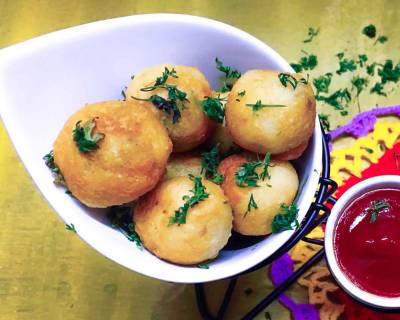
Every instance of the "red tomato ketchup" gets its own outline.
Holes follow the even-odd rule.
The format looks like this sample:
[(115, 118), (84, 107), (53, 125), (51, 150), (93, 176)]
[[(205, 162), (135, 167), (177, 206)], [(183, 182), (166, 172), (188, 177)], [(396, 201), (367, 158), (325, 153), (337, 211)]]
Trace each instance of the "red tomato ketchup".
[(346, 207), (338, 220), (334, 234), (334, 248), (337, 262), (344, 273), (355, 285), (366, 291), (378, 295), (388, 297), (400, 297), (400, 189), (379, 189), (367, 193), (356, 199)]

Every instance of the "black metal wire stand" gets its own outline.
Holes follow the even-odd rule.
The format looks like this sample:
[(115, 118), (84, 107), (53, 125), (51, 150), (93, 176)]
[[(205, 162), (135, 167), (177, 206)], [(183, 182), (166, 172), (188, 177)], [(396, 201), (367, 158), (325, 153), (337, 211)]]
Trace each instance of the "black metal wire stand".
[(287, 242), (278, 250), (272, 255), (265, 260), (255, 266), (236, 276), (232, 277), (228, 285), (222, 302), (216, 316), (211, 315), (207, 305), (207, 301), (203, 284), (195, 284), (195, 290), (198, 309), (201, 315), (204, 320), (222, 320), (228, 307), (238, 279), (241, 275), (252, 272), (269, 264), (280, 257), (287, 252), (296, 244), (301, 240), (314, 244), (320, 245), (322, 248), (298, 269), (287, 279), (273, 290), (245, 315), (241, 319), (248, 320), (252, 319), (260, 313), (276, 299), (287, 289), (306, 271), (313, 265), (322, 259), (325, 253), (323, 246), (323, 240), (310, 238), (306, 236), (315, 228), (326, 221), (331, 210), (324, 204), (327, 202), (335, 203), (336, 200), (332, 197), (337, 188), (337, 183), (330, 179), (330, 158), (328, 145), (330, 138), (321, 127), (323, 138), (323, 156), (322, 160), (323, 164), (318, 190), (316, 191), (315, 200), (311, 205), (301, 225)]

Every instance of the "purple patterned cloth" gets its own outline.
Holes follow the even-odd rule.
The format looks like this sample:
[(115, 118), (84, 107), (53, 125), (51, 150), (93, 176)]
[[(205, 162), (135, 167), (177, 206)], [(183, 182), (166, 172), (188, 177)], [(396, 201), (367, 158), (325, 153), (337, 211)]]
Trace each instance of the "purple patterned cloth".
[(359, 114), (354, 117), (351, 122), (343, 126), (333, 130), (329, 132), (330, 137), (331, 135), (331, 140), (333, 140), (345, 133), (346, 133), (356, 138), (359, 138), (367, 135), (371, 131), (372, 131), (377, 120), (377, 116), (382, 115), (387, 115), (391, 114), (396, 115), (400, 118), (400, 105), (395, 105), (397, 106), (392, 106), (380, 108), (373, 109)]
[[(294, 320), (320, 320), (318, 309), (314, 305), (308, 304), (299, 304), (285, 294), (283, 294), (278, 298), (281, 303), (291, 311)], [(271, 266), (271, 279), (274, 285), (277, 286), (283, 282), (292, 274), (294, 269), (293, 267), (294, 263), (289, 254), (284, 254), (282, 257), (274, 261)]]

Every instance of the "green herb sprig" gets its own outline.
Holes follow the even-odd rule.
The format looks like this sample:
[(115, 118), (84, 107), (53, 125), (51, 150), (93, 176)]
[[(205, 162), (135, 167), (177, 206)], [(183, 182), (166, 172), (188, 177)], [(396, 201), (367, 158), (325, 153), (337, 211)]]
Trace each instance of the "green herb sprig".
[(49, 168), (53, 175), (54, 179), (53, 183), (54, 182), (57, 185), (65, 186), (65, 181), (60, 169), (55, 162), (54, 157), (54, 153), (52, 149), (50, 152), (43, 157), (44, 162), (45, 160), (45, 165)]
[(86, 121), (81, 127), (81, 121), (77, 122), (73, 131), (73, 139), (78, 147), (79, 151), (85, 153), (93, 151), (99, 148), (98, 142), (106, 136), (102, 133), (97, 133), (93, 134), (93, 129), (96, 127), (95, 118)]
[(317, 96), (321, 93), (328, 93), (332, 78), (333, 74), (331, 73), (326, 73), (326, 74), (319, 76), (321, 77), (316, 78), (313, 80), (313, 84), (316, 90), (316, 96)]
[(135, 227), (132, 216), (133, 215), (133, 211), (131, 207), (124, 205), (119, 206), (112, 206), (108, 212), (107, 215), (112, 227), (118, 229), (130, 241), (134, 242), (139, 249), (143, 248), (142, 242), (139, 236), (135, 231)]
[(299, 210), (295, 204), (293, 204), (289, 206), (285, 204), (282, 204), (281, 207), (280, 211), (274, 217), (272, 223), (272, 233), (276, 234), (277, 233), (288, 230), (294, 230), (294, 229), (299, 227), (299, 224), (297, 220)]
[(246, 106), (250, 107), (253, 109), (253, 113), (254, 112), (258, 111), (264, 108), (276, 108), (287, 107), (286, 105), (276, 104), (264, 104), (260, 101), (262, 100), (257, 100), (255, 104), (246, 104)]
[[(263, 161), (258, 160), (254, 161), (247, 162), (241, 165), (238, 169), (235, 174), (235, 181), (237, 186), (242, 187), (258, 187), (257, 181), (261, 180), (265, 180), (266, 178), (270, 179), (270, 175), (267, 168), (271, 167), (270, 161), (271, 157), (271, 153), (266, 153)], [(262, 174), (257, 174), (257, 169), (261, 167), (263, 168)]]
[(308, 30), (308, 38), (304, 40), (303, 39), (303, 43), (308, 43), (312, 42), (312, 41), (319, 33), (319, 28), (315, 29), (313, 27), (309, 27)]
[(219, 123), (223, 123), (224, 118), (225, 114), (225, 108), (224, 104), (226, 101), (226, 99), (219, 96), (215, 97), (205, 97), (205, 98), (201, 103), (201, 105), (205, 114), (211, 119)]
[(176, 224), (180, 225), (186, 223), (187, 214), (189, 209), (195, 206), (195, 205), (209, 197), (209, 195), (206, 191), (205, 187), (202, 183), (202, 178), (198, 176), (189, 175), (190, 179), (194, 182), (194, 189), (189, 191), (193, 194), (192, 196), (186, 195), (182, 198), (185, 202), (183, 206), (179, 208), (175, 211), (175, 215), (170, 217), (169, 221), (169, 225)]
[(232, 88), (235, 81), (241, 77), (241, 73), (237, 70), (229, 66), (224, 65), (222, 61), (215, 57), (215, 61), (217, 70), (218, 70), (225, 74), (222, 86), (219, 91), (223, 93), (231, 91)]
[(247, 208), (246, 213), (245, 211), (244, 217), (246, 217), (249, 212), (253, 209), (258, 209), (257, 203), (255, 202), (253, 194), (251, 194)]
[(376, 200), (372, 202), (370, 206), (366, 209), (367, 213), (370, 213), (371, 215), (370, 219), (370, 223), (374, 223), (377, 219), (378, 215), (384, 211), (385, 210), (390, 209), (390, 206), (388, 202), (384, 199), (380, 200)]
[(301, 60), (297, 63), (292, 63), (290, 64), (293, 69), (294, 69), (296, 73), (302, 72), (304, 70), (313, 70), (318, 64), (318, 60), (316, 55), (312, 54), (309, 54), (305, 53), (307, 54), (299, 59)]
[(71, 224), (65, 224), (65, 226), (66, 230), (70, 231), (74, 233), (77, 233), (76, 229), (74, 225), (75, 224), (69, 223)]
[(339, 59), (339, 69), (335, 72), (339, 75), (343, 74), (343, 73), (355, 71), (357, 69), (357, 65), (355, 60), (351, 59), (344, 58), (344, 54), (345, 53), (341, 52), (337, 54), (337, 56)]
[(207, 152), (203, 152), (201, 155), (201, 167), (202, 165), (201, 174), (203, 174), (204, 172), (205, 177), (215, 183), (219, 184), (223, 182), (224, 178), (224, 176), (218, 172), (218, 166), (221, 160), (221, 158), (218, 146), (214, 146), (211, 150)]
[(306, 84), (308, 84), (308, 80), (307, 80), (304, 78), (299, 79), (299, 80), (292, 75), (288, 73), (280, 73), (279, 72), (278, 77), (281, 83), (284, 87), (287, 87), (289, 83), (295, 91), (299, 83)]

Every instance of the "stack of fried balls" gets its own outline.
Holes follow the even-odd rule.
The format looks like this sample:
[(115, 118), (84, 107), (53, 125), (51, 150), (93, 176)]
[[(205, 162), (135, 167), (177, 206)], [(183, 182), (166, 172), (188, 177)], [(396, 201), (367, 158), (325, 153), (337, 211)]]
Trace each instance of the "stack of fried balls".
[(313, 91), (309, 83), (301, 75), (268, 70), (250, 70), (243, 74), (217, 60), (217, 68), (224, 74), (222, 89), (213, 91), (203, 73), (193, 67), (164, 64), (148, 68), (134, 76), (125, 91), (124, 100), (102, 102), (86, 105), (68, 119), (54, 143), (54, 162), (71, 194), (87, 207), (100, 208), (129, 204), (134, 207), (133, 224), (145, 248), (160, 258), (177, 264), (193, 265), (215, 258), (228, 241), (232, 231), (247, 236), (265, 236), (274, 231), (273, 221), (275, 216), (293, 205), (299, 186), (298, 173), (289, 161), (299, 158), (306, 149), (314, 129), (316, 113), (316, 105)]

